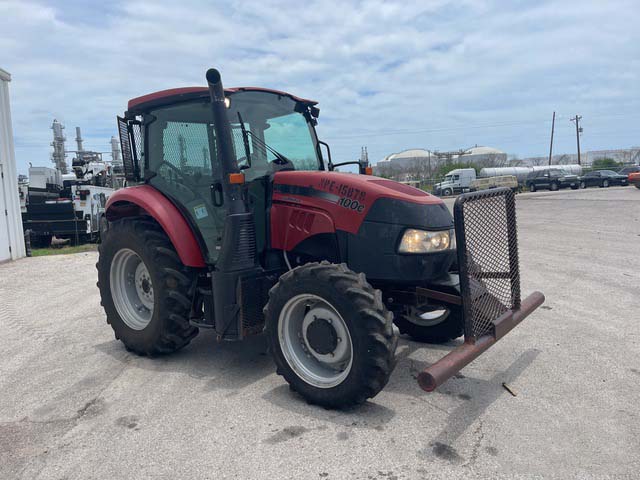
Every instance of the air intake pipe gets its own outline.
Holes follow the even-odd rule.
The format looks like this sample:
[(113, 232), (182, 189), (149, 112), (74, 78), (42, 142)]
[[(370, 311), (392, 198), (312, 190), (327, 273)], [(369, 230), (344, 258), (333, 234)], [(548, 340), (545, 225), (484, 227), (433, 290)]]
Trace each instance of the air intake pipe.
[(214, 126), (216, 137), (217, 158), (222, 170), (222, 178), (221, 180), (225, 207), (228, 214), (246, 213), (246, 208), (242, 199), (241, 190), (241, 186), (236, 183), (232, 183), (230, 179), (230, 175), (240, 173), (235, 156), (230, 124), (227, 114), (227, 108), (225, 102), (225, 95), (220, 73), (217, 69), (212, 68), (207, 71), (206, 76), (210, 95)]

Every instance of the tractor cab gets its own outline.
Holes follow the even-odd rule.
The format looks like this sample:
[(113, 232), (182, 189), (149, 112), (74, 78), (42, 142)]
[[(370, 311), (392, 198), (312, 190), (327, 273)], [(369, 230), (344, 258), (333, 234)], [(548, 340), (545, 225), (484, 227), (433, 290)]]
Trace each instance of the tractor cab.
[[(131, 160), (125, 163), (125, 170), (130, 180), (147, 182), (183, 208), (206, 249), (205, 262), (215, 264), (221, 251), (226, 211), (224, 207), (223, 185), (229, 172), (225, 173), (216, 142), (216, 132), (208, 89), (195, 87), (161, 91), (131, 100), (124, 118), (119, 119), (123, 144), (132, 146)], [(232, 162), (238, 166), (234, 181), (244, 183), (252, 207), (265, 209), (268, 178), (278, 171), (323, 170), (325, 167), (314, 126), (319, 112), (315, 101), (299, 98), (284, 92), (259, 88), (234, 88), (225, 90), (226, 118), (230, 125)], [(263, 239), (265, 233), (263, 224), (260, 232)]]

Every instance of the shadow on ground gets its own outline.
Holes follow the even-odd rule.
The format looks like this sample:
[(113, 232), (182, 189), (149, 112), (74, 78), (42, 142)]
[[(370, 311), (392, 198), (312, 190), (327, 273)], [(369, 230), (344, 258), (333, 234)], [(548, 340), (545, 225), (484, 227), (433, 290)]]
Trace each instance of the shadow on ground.
[(96, 345), (96, 349), (123, 363), (150, 371), (182, 373), (196, 379), (202, 379), (205, 391), (226, 390), (236, 392), (262, 379), (275, 371), (275, 367), (267, 349), (265, 337), (261, 335), (247, 338), (241, 342), (217, 342), (214, 333), (202, 332), (184, 349), (169, 355), (151, 358), (143, 357), (128, 352), (120, 341), (111, 341)]
[[(428, 441), (430, 448), (417, 453), (436, 457), (454, 463), (462, 463), (466, 461), (452, 446), (472, 425), (477, 424), (473, 433), (477, 438), (482, 436), (482, 415), (501, 395), (509, 395), (502, 386), (502, 382), (513, 383), (536, 358), (540, 351), (529, 350), (522, 353), (506, 371), (499, 372), (487, 380), (468, 377), (460, 373), (439, 388), (435, 393), (427, 394), (420, 389), (416, 381), (418, 373), (431, 364), (411, 357), (414, 352), (424, 348), (437, 351), (439, 357), (457, 346), (460, 342), (456, 341), (443, 345), (425, 345), (402, 338), (398, 350), (398, 363), (389, 383), (383, 391), (411, 397), (428, 408), (446, 414), (446, 420), (440, 432)], [(265, 337), (261, 335), (248, 338), (241, 342), (216, 342), (214, 335), (209, 332), (202, 332), (188, 347), (171, 355), (154, 358), (139, 357), (126, 351), (120, 342), (112, 341), (96, 345), (96, 349), (126, 365), (133, 366), (151, 371), (182, 373), (196, 379), (201, 379), (206, 391), (226, 390), (230, 396), (274, 373), (275, 367), (267, 349)], [(330, 422), (339, 426), (380, 430), (395, 417), (396, 412), (392, 409), (377, 403), (375, 397), (362, 405), (341, 411), (327, 410), (317, 406), (309, 405), (282, 380), (281, 384), (265, 393), (263, 398), (277, 407), (309, 418), (318, 422)], [(442, 396), (454, 396), (460, 401), (453, 410), (442, 408), (452, 402), (438, 402)], [(469, 462), (474, 460), (478, 453), (475, 447), (469, 457)]]

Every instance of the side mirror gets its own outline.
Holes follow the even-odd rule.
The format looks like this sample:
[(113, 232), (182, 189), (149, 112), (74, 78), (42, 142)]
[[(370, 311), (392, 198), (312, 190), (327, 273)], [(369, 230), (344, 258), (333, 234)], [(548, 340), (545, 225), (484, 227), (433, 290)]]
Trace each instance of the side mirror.
[[(328, 144), (325, 142), (318, 140), (318, 144), (319, 146), (323, 146), (326, 148), (327, 154), (327, 167), (329, 171), (332, 171), (334, 168), (332, 163), (331, 154), (330, 148)], [(319, 152), (321, 155), (321, 149), (322, 148), (318, 147)]]

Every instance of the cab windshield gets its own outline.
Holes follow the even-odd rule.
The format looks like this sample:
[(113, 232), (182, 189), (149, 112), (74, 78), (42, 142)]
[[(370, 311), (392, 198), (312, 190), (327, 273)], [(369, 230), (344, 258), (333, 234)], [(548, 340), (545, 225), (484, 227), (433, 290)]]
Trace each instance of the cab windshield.
[[(245, 91), (228, 95), (229, 102), (228, 117), (231, 125), (235, 154), (239, 166), (243, 171), (247, 181), (272, 173), (276, 164), (285, 162), (289, 168), (297, 170), (319, 170), (323, 167), (316, 148), (317, 142), (314, 129), (303, 113), (295, 110), (306, 111), (290, 97), (267, 92)], [(243, 135), (242, 124), (246, 133)]]

